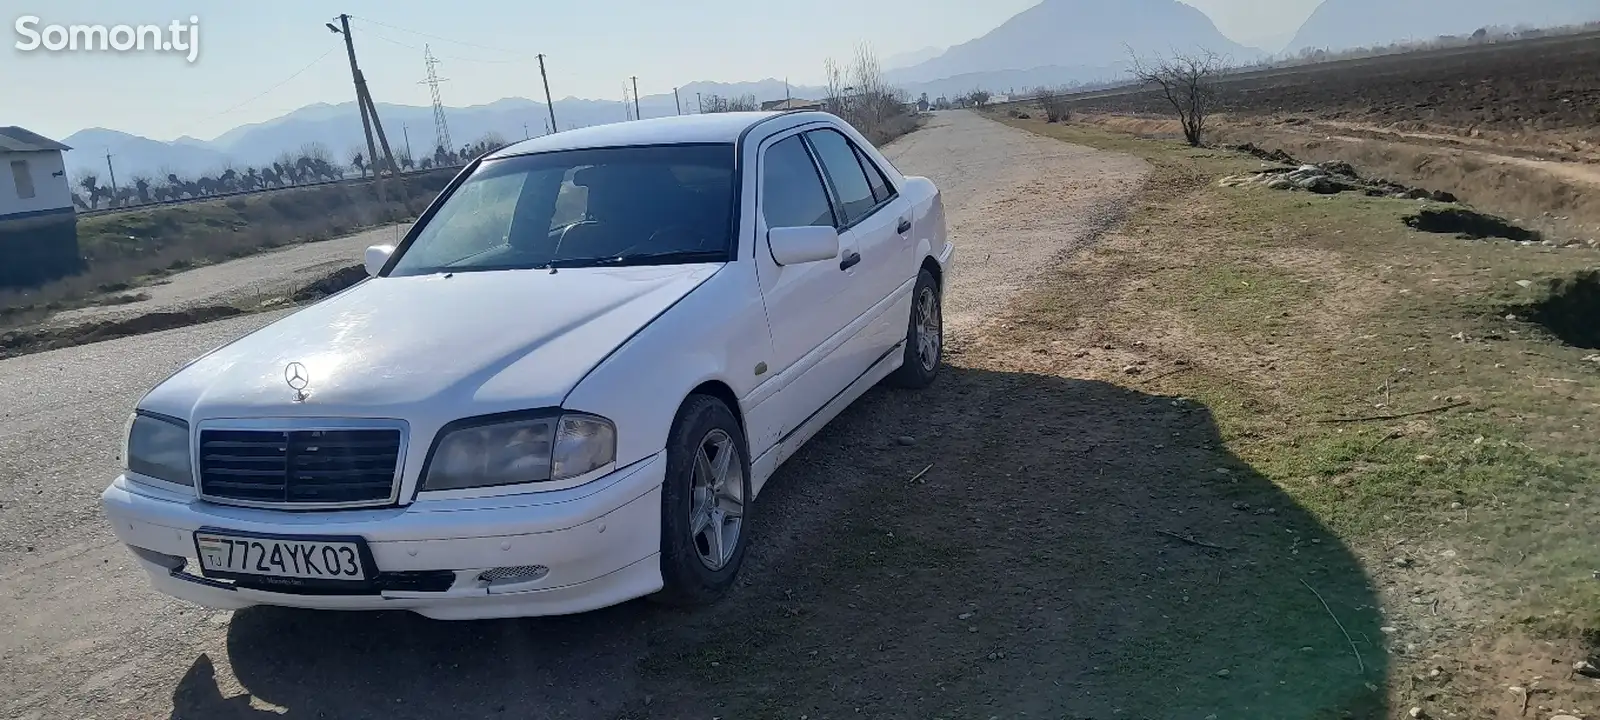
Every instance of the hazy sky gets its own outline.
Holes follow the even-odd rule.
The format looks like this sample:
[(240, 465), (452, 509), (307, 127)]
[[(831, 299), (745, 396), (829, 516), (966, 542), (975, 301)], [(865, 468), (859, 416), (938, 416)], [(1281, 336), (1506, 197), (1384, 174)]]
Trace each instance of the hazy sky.
[[(165, 140), (187, 135), (207, 140), (238, 125), (269, 119), (311, 103), (350, 101), (353, 92), (341, 37), (322, 27), (338, 10), (351, 14), (358, 55), (377, 102), (427, 105), (421, 46), (429, 42), (441, 63), (443, 101), (452, 106), (480, 104), (511, 96), (541, 97), (535, 53), (545, 52), (554, 97), (622, 98), (624, 78), (637, 74), (640, 94), (669, 93), (673, 86), (697, 80), (734, 81), (787, 77), (799, 85), (819, 82), (825, 56), (845, 57), (857, 42), (870, 41), (881, 56), (962, 42), (982, 34), (1038, 0), (811, 0), (802, 4), (740, 0), (574, 0), (556, 1), (456, 0), (424, 3), (413, 0), (281, 0), (226, 2), (191, 0), (0, 0), (0, 19), (6, 23), (6, 46), (0, 49), (0, 125), (20, 125), (58, 139), (85, 127), (103, 126)], [(55, 24), (167, 24), (199, 17), (199, 53), (192, 65), (179, 53), (17, 51), (16, 19), (27, 14), (40, 17), (38, 29)], [(1293, 31), (1321, 0), (1184, 0), (1210, 13), (1223, 32), (1247, 44), (1265, 45)]]

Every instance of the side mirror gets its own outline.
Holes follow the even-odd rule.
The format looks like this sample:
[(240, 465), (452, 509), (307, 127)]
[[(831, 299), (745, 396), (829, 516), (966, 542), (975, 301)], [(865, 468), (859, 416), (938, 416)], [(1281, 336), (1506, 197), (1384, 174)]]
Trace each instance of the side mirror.
[(364, 260), (365, 270), (369, 276), (375, 277), (387, 263), (396, 248), (392, 245), (375, 245), (368, 247), (365, 251)]
[(840, 249), (839, 235), (835, 228), (824, 226), (806, 226), (804, 227), (788, 227), (769, 229), (768, 234), (769, 247), (776, 262), (785, 266), (833, 259), (838, 256)]

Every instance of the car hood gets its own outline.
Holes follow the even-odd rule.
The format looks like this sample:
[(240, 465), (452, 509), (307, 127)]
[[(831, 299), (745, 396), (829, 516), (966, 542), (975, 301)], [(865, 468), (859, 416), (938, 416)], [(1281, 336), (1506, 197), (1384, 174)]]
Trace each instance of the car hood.
[[(285, 417), (342, 417), (397, 418), (429, 426), (460, 417), (557, 405), (592, 368), (644, 326), (717, 271), (720, 264), (475, 272), (370, 279), (216, 350), (186, 366), (147, 394), (139, 407), (195, 422), (218, 418)], [(302, 400), (289, 382), (293, 363), (305, 380)]]

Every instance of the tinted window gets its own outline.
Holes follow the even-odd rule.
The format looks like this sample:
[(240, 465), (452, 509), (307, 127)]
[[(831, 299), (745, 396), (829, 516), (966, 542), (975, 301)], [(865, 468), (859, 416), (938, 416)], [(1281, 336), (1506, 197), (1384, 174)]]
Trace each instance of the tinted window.
[(885, 176), (866, 154), (866, 153), (857, 146), (856, 150), (858, 158), (866, 175), (876, 201), (880, 204), (892, 197), (894, 193)]
[(557, 266), (618, 265), (725, 261), (732, 246), (734, 150), (731, 144), (589, 149), (535, 154), (485, 161), (445, 201), (403, 249), (391, 275), (407, 275)]
[(833, 183), (838, 194), (845, 223), (852, 223), (864, 216), (877, 204), (851, 143), (842, 135), (832, 130), (820, 130), (806, 133), (817, 152), (826, 173)]
[(796, 135), (776, 143), (766, 151), (762, 164), (762, 178), (761, 201), (763, 215), (769, 228), (812, 226), (831, 226), (835, 224), (829, 200), (815, 165), (800, 136)]

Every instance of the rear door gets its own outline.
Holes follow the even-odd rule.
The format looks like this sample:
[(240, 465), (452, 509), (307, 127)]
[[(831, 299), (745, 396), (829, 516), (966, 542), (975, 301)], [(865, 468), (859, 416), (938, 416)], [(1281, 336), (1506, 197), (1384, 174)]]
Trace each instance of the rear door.
[(860, 313), (853, 296), (856, 279), (839, 262), (856, 250), (850, 233), (841, 233), (839, 258), (789, 266), (777, 265), (766, 242), (769, 228), (838, 225), (833, 203), (809, 148), (798, 132), (778, 136), (762, 145), (759, 161), (756, 261), (758, 277), (772, 337), (774, 356), (769, 365), (770, 381), (779, 383), (776, 398), (782, 420), (778, 438), (759, 438), (755, 443), (759, 448), (788, 435), (865, 370), (848, 361), (847, 343), (858, 334), (859, 324), (853, 324)]
[(834, 195), (841, 234), (852, 236), (861, 260), (852, 270), (852, 301), (865, 321), (863, 350), (869, 354), (869, 363), (904, 339), (909, 308), (908, 301), (915, 264), (909, 203), (902, 198), (885, 176), (848, 137), (834, 128), (808, 130), (806, 136), (821, 163)]

